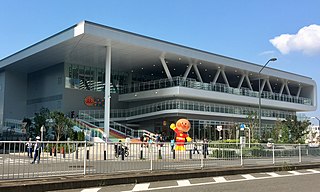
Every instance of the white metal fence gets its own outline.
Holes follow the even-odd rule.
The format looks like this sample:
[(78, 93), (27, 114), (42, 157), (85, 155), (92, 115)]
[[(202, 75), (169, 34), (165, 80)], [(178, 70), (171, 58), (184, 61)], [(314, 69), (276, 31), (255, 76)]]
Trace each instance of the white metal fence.
[[(110, 173), (134, 171), (161, 170), (190, 169), (200, 169), (214, 167), (243, 166), (250, 165), (266, 165), (290, 163), (301, 163), (320, 162), (320, 148), (311, 148), (306, 145), (301, 145), (277, 144), (273, 145), (259, 144), (251, 144), (250, 149), (247, 145), (243, 146), (239, 144), (211, 143), (205, 145), (202, 143), (192, 143), (185, 145), (186, 151), (176, 151), (170, 143), (120, 143), (86, 142), (54, 142), (48, 141), (40, 142), (41, 150), (39, 163), (37, 158), (34, 164), (31, 164), (34, 158), (34, 149), (32, 152), (32, 156), (28, 155), (27, 142), (21, 141), (0, 141), (0, 179), (16, 179), (68, 175), (91, 174)], [(35, 142), (31, 143), (34, 147)]]

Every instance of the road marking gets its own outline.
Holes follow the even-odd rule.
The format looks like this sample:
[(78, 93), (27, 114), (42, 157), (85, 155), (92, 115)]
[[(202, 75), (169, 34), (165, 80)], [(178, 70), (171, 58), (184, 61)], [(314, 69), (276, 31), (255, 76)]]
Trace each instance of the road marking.
[(80, 192), (97, 192), (102, 188), (92, 188), (88, 189), (85, 189)]
[(144, 183), (142, 184), (136, 184), (132, 190), (133, 191), (139, 191), (148, 190), (150, 183)]
[(315, 173), (320, 173), (320, 171), (319, 171), (312, 169), (307, 169), (307, 171)]
[(213, 180), (214, 178), (215, 182), (219, 183), (228, 181), (223, 177), (214, 177)]
[(177, 182), (179, 186), (187, 186), (191, 185), (190, 181), (188, 180), (178, 180)]
[(246, 179), (255, 179), (255, 177), (249, 174), (240, 175)]
[[(224, 177), (216, 177), (212, 178), (216, 181), (209, 182), (199, 183), (192, 184), (188, 181), (190, 184), (187, 186), (193, 186), (212, 185), (222, 183), (223, 183), (242, 182), (250, 180), (255, 180), (272, 179), (276, 177), (292, 177), (297, 176), (297, 174), (290, 174), (280, 175), (276, 173), (272, 172), (268, 172), (270, 173), (265, 173), (269, 175), (270, 176), (262, 177), (253, 177), (253, 176), (249, 174), (241, 175), (245, 177), (245, 179), (226, 180)], [(173, 186), (167, 186), (152, 188), (144, 188), (145, 191), (154, 191), (166, 189), (172, 189), (184, 187), (186, 186), (179, 185), (175, 185)], [(310, 172), (304, 173), (300, 173), (299, 175), (309, 175), (313, 174), (320, 173), (320, 171), (318, 171), (310, 169)], [(134, 189), (130, 191), (126, 191), (124, 192), (129, 192), (136, 191), (135, 188), (137, 187), (134, 187)], [(150, 184), (151, 183), (146, 184), (149, 186)], [(182, 181), (186, 181), (184, 180), (179, 180)], [(251, 179), (246, 179), (249, 178)]]
[(267, 172), (269, 173), (265, 173), (273, 177), (279, 177), (280, 175), (274, 172)]
[(287, 171), (290, 173), (296, 175), (301, 175), (302, 173), (295, 171)]

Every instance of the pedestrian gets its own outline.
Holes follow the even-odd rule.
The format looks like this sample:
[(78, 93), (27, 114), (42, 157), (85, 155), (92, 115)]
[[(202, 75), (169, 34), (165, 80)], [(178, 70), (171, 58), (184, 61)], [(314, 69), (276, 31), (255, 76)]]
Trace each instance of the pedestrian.
[(119, 140), (118, 147), (118, 156), (125, 154), (124, 153), (124, 148), (121, 140)]
[(203, 144), (203, 154), (209, 155), (208, 148), (208, 140), (206, 139), (204, 139)]
[(142, 134), (140, 137), (141, 147), (143, 147), (144, 143), (143, 145), (144, 140), (144, 136)]
[(32, 158), (32, 142), (30, 137), (29, 140), (26, 144), (28, 157)]
[(197, 140), (196, 142), (196, 139), (193, 145), (194, 145), (193, 152), (193, 154), (195, 154), (196, 150), (199, 155)]
[(38, 165), (40, 162), (40, 157), (41, 149), (40, 138), (38, 135), (36, 138), (36, 142), (34, 146), (34, 158), (32, 162), (30, 163), (33, 164), (37, 161)]

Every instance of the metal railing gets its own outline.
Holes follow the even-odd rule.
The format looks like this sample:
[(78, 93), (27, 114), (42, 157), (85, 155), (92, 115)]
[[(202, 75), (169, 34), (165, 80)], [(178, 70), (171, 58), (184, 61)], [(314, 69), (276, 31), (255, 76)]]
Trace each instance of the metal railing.
[[(157, 112), (167, 110), (172, 110), (176, 109), (183, 110), (197, 111), (213, 113), (220, 113), (229, 114), (244, 115), (244, 116), (255, 113), (258, 114), (258, 108), (240, 106), (226, 105), (211, 103), (204, 102), (190, 101), (178, 99), (174, 99), (172, 100), (168, 100), (151, 104), (144, 105), (127, 109), (112, 109), (110, 113), (111, 118), (126, 118), (144, 114), (153, 115), (150, 113)], [(79, 118), (89, 121), (91, 120), (94, 121), (100, 120), (101, 121), (104, 117), (104, 110), (79, 110)], [(275, 118), (283, 118), (283, 119), (296, 115), (292, 112), (274, 110), (262, 109), (262, 117)]]
[[(158, 89), (179, 86), (210, 91), (220, 92), (225, 93), (245, 96), (254, 97), (258, 98), (259, 96), (258, 91), (251, 90), (247, 88), (235, 88), (228, 86), (225, 84), (215, 83), (217, 84), (209, 83), (205, 83), (199, 82), (194, 79), (188, 78), (184, 79), (183, 77), (173, 77), (172, 80), (168, 79), (162, 79), (145, 82), (135, 83), (129, 87), (125, 87), (119, 92), (122, 94), (137, 92)], [(293, 96), (284, 94), (263, 91), (260, 98), (266, 99), (280, 101), (295, 103), (307, 105), (312, 105), (312, 101), (310, 98), (300, 97)]]
[(60, 175), (65, 175), (94, 174), (154, 170), (198, 169), (213, 167), (244, 166), (245, 165), (271, 165), (289, 163), (295, 163), (320, 162), (320, 148), (311, 148), (306, 145), (302, 145), (298, 144), (294, 145), (281, 144), (281, 145), (252, 144), (250, 149), (248, 145), (213, 143), (205, 144), (201, 142), (193, 143), (188, 143), (185, 147), (186, 151), (176, 151), (174, 146), (170, 143), (128, 143), (80, 142), (68, 141), (70, 142), (57, 142), (47, 141), (41, 142), (41, 152), (38, 164), (38, 157), (33, 165), (31, 163), (34, 158), (28, 151), (26, 146), (27, 142), (17, 141), (0, 141), (0, 179), (18, 179), (55, 176)]

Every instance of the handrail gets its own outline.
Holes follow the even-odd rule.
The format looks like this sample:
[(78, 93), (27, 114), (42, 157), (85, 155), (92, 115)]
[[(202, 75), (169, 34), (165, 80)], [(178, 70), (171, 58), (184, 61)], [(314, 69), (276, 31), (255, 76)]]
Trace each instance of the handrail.
[[(179, 86), (210, 91), (221, 92), (230, 94), (247, 96), (252, 97), (259, 97), (258, 91), (254, 91), (246, 88), (236, 88), (230, 87), (224, 84), (218, 83), (212, 84), (214, 83), (207, 83), (199, 82), (194, 79), (189, 78), (185, 79), (182, 77), (173, 77), (172, 80), (166, 79), (161, 79), (145, 82), (135, 83), (129, 87), (130, 86), (125, 86), (120, 90), (120, 94), (123, 94), (144, 91), (158, 89)], [(311, 105), (312, 103), (310, 98), (300, 97), (293, 96), (284, 94), (274, 93), (263, 91), (261, 95), (261, 98), (265, 99), (281, 101), (287, 102), (296, 103), (307, 105)]]
[[(258, 108), (238, 106), (217, 104), (212, 103), (192, 101), (177, 99), (172, 100), (168, 100), (155, 103), (151, 104), (144, 105), (127, 109), (115, 109), (111, 110), (111, 118), (125, 118), (145, 114), (150, 114), (151, 112), (155, 112), (174, 109), (194, 111), (210, 112), (219, 113), (233, 114), (242, 115), (248, 115), (251, 113), (258, 113)], [(285, 118), (289, 117), (294, 115), (294, 113), (285, 111), (274, 110), (262, 109), (262, 117)], [(104, 117), (104, 110), (79, 110), (79, 117), (84, 115), (82, 113), (89, 115), (91, 119), (100, 119), (100, 122)]]
[[(119, 123), (112, 121), (110, 121), (110, 128), (119, 133), (130, 137), (133, 138), (137, 138), (145, 134), (152, 134), (152, 133), (146, 130), (135, 130), (129, 127)], [(85, 128), (92, 130), (96, 130), (98, 129), (101, 134), (102, 137), (100, 138), (102, 139), (104, 133), (103, 131), (99, 129), (99, 127), (87, 121), (89, 120), (93, 120), (93, 122), (101, 122), (101, 118), (100, 120), (87, 113), (80, 111), (79, 113), (79, 118), (76, 122), (80, 123), (85, 125)], [(86, 117), (86, 119), (81, 119), (80, 117)]]

